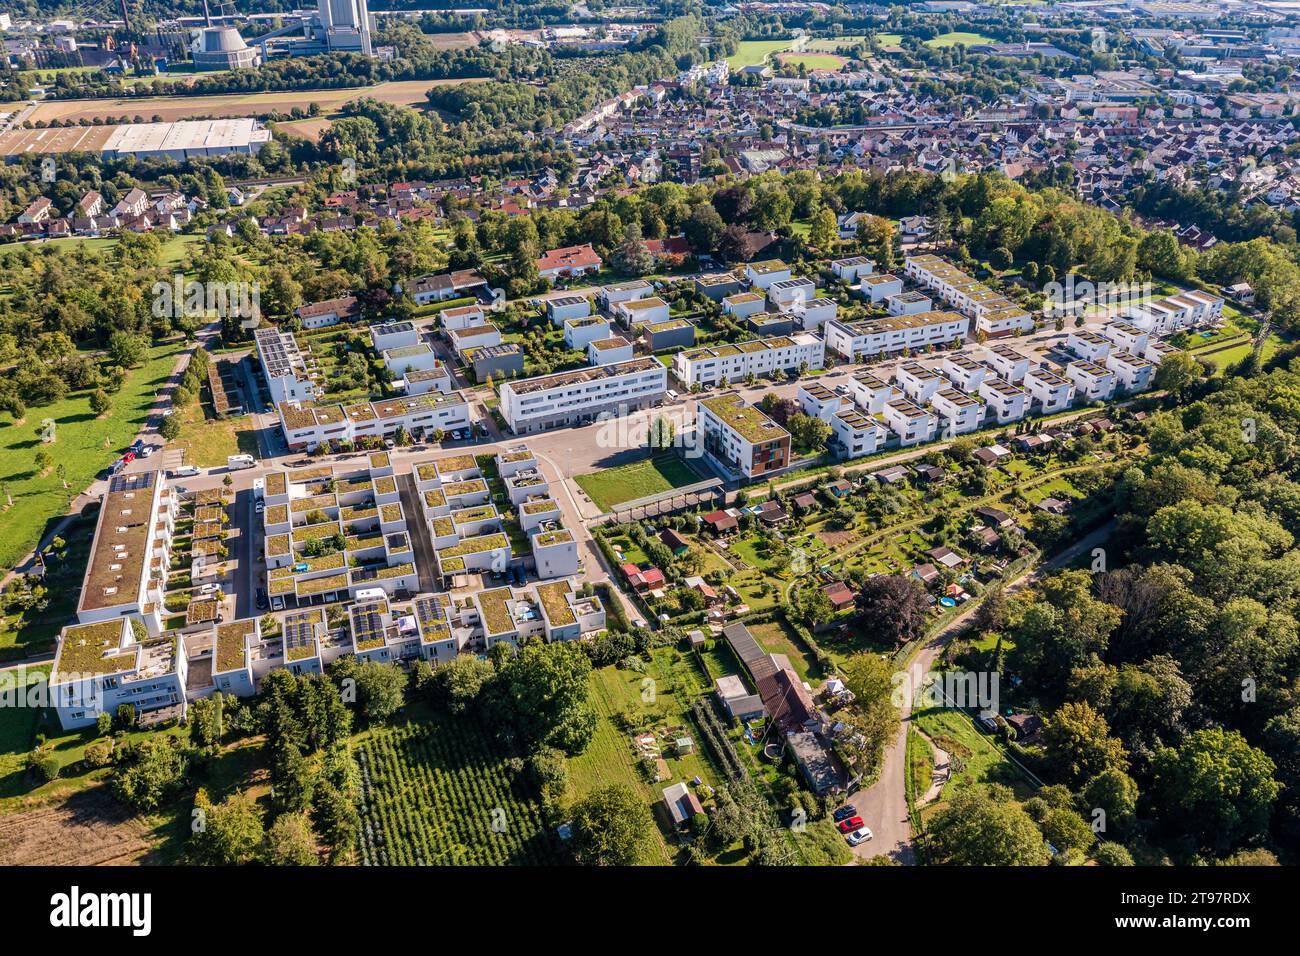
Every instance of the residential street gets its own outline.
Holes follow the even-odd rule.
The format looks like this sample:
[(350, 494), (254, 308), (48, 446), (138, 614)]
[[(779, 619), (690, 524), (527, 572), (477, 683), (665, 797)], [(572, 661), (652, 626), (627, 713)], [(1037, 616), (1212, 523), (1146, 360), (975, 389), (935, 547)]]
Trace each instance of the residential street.
[[(874, 834), (874, 840), (853, 849), (858, 860), (887, 855), (899, 862), (910, 865), (915, 862), (905, 791), (907, 718), (905, 719), (887, 752), (879, 780), (870, 788), (850, 798)], [(976, 605), (954, 618), (914, 653), (907, 666), (909, 676), (908, 687), (919, 688), (924, 675), (931, 669), (946, 644), (966, 627), (978, 609)], [(1067, 565), (1079, 555), (1101, 544), (1113, 533), (1114, 522), (1108, 522), (1045, 563), (1021, 575), (1006, 586), (1008, 595), (1033, 583), (1043, 572)]]

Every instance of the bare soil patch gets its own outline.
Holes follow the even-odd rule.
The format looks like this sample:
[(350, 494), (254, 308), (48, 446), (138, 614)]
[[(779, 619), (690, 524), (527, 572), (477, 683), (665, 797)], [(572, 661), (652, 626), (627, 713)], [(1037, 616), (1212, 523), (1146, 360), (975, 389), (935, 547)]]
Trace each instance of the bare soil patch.
[(40, 865), (133, 865), (147, 862), (154, 849), (149, 826), (134, 816), (113, 798), (106, 785), (99, 785), (72, 794), (58, 802), (0, 817), (0, 866)]

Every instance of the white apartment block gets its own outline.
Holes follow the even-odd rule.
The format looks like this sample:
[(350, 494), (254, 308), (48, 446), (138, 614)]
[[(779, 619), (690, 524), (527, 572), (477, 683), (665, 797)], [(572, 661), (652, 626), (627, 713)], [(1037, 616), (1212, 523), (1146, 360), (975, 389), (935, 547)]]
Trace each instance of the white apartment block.
[(751, 316), (764, 311), (766, 307), (766, 297), (762, 294), (754, 292), (741, 292), (722, 298), (722, 311), (741, 319)]
[(1122, 313), (1120, 318), (1138, 328), (1158, 336), (1164, 336), (1200, 326), (1212, 324), (1221, 321), (1224, 299), (1201, 290), (1192, 290), (1159, 300), (1151, 301), (1129, 309)]
[(1001, 378), (1011, 383), (1018, 383), (1023, 380), (1029, 369), (1030, 362), (1028, 358), (1006, 345), (995, 345), (986, 351), (983, 357), (983, 362)]
[(861, 277), (858, 287), (859, 293), (872, 304), (878, 303), (893, 295), (901, 293), (904, 289), (903, 280), (891, 274), (885, 273), (871, 273)]
[(435, 391), (444, 394), (449, 394), (452, 390), (452, 380), (450, 374), (445, 365), (440, 363), (429, 369), (408, 371), (402, 376), (403, 388), (406, 395), (413, 396)]
[(485, 320), (485, 314), (482, 307), (478, 305), (468, 305), (442, 310), (439, 315), (441, 327), (448, 332), (458, 331), (483, 325)]
[(397, 378), (414, 371), (439, 372), (441, 363), (434, 349), (428, 343), (418, 343), (408, 346), (386, 350), (381, 354), (385, 367)]
[(413, 346), (419, 344), (419, 332), (413, 322), (401, 320), (371, 326), (369, 330), (373, 347), (379, 352)]
[(945, 436), (962, 434), (977, 430), (980, 426), (984, 417), (985, 407), (983, 401), (953, 388), (943, 388), (932, 395), (931, 404), (940, 417), (940, 428)]
[(555, 427), (591, 423), (604, 413), (619, 415), (658, 404), (667, 392), (667, 368), (652, 358), (639, 358), (630, 361), (508, 382), (500, 388), (500, 411), (512, 433), (524, 434)]
[(799, 386), (797, 393), (797, 400), (801, 410), (805, 415), (821, 419), (829, 424), (833, 415), (841, 406), (844, 400), (832, 390), (819, 383), (804, 383)]
[(577, 295), (562, 295), (545, 300), (544, 306), (547, 316), (554, 326), (561, 327), (566, 320), (586, 317), (592, 314), (591, 302), (586, 297)]
[(857, 406), (872, 415), (882, 413), (886, 404), (898, 396), (896, 389), (865, 369), (855, 373), (848, 383), (851, 397)]
[(706, 457), (724, 469), (751, 479), (784, 468), (790, 463), (791, 437), (787, 431), (755, 406), (747, 406), (737, 393), (729, 393), (699, 401), (697, 405), (697, 433), (702, 441)]
[(634, 357), (634, 346), (624, 338), (617, 336), (612, 336), (608, 338), (595, 340), (589, 343), (587, 348), (588, 362), (594, 366), (617, 364), (631, 361)]
[(1152, 339), (1143, 351), (1142, 356), (1158, 366), (1164, 359), (1174, 355), (1181, 354), (1182, 350), (1162, 340)]
[(1117, 388), (1127, 392), (1136, 392), (1145, 390), (1151, 387), (1155, 369), (1155, 365), (1146, 359), (1127, 351), (1114, 351), (1106, 359), (1106, 368), (1115, 374)]
[(493, 346), (501, 344), (502, 337), (498, 328), (494, 323), (486, 322), (483, 324), (450, 331), (448, 335), (452, 346), (458, 355), (463, 359), (466, 353), (472, 349)]
[(832, 261), (831, 266), (832, 274), (839, 280), (848, 284), (852, 284), (873, 273), (877, 264), (874, 261), (864, 256), (854, 256)]
[(1075, 387), (1070, 381), (1054, 373), (1044, 369), (1036, 369), (1028, 372), (1024, 379), (1024, 387), (1028, 389), (1033, 403), (1043, 415), (1050, 414), (1068, 409), (1074, 400)]
[(1113, 396), (1116, 385), (1116, 374), (1108, 369), (1086, 360), (1078, 360), (1066, 366), (1066, 376), (1075, 386), (1077, 396), (1083, 401), (1088, 402), (1100, 400), (1107, 400)]
[(888, 438), (889, 432), (878, 420), (853, 407), (838, 409), (831, 417), (830, 422), (834, 437), (842, 447), (846, 458), (851, 459), (873, 454), (883, 446)]
[(794, 318), (797, 324), (805, 330), (810, 331), (818, 328), (837, 316), (838, 304), (832, 299), (820, 297), (793, 304), (786, 313)]
[(914, 362), (908, 362), (899, 366), (895, 372), (895, 382), (909, 399), (921, 405), (928, 403), (936, 392), (948, 385), (944, 378), (936, 371)]
[(642, 279), (638, 279), (606, 286), (601, 289), (599, 296), (603, 308), (612, 312), (616, 306), (622, 303), (643, 299), (652, 296), (654, 292), (654, 287), (649, 281)]
[(941, 366), (942, 372), (957, 389), (969, 393), (974, 393), (985, 378), (989, 376), (989, 369), (966, 355), (961, 353), (946, 355)]
[(1067, 348), (1075, 355), (1082, 360), (1095, 363), (1104, 361), (1112, 347), (1111, 341), (1096, 333), (1082, 329), (1075, 329), (1070, 331), (1067, 340)]
[(900, 445), (905, 447), (933, 440), (937, 429), (937, 420), (935, 415), (904, 397), (887, 402), (882, 412), (886, 422), (891, 430), (898, 436)]
[(1115, 349), (1130, 352), (1136, 355), (1140, 355), (1146, 350), (1150, 337), (1149, 332), (1140, 329), (1126, 322), (1117, 320), (1107, 323), (1102, 329), (1102, 334), (1114, 345)]
[(593, 316), (566, 320), (564, 324), (564, 340), (568, 348), (575, 350), (584, 350), (591, 342), (610, 337), (610, 326), (607, 320)]
[(823, 368), (826, 343), (819, 337), (805, 331), (790, 336), (779, 336), (717, 346), (710, 346), (677, 353), (674, 358), (674, 376), (687, 386), (700, 385), (705, 387), (742, 381), (749, 375), (764, 376), (798, 371), (802, 367), (811, 370)]
[(49, 680), (51, 701), (64, 730), (93, 726), (101, 712), (114, 713), (120, 705), (131, 704), (140, 715), (166, 707), (178, 707), (184, 714), (188, 664), (185, 655), (176, 651), (184, 645), (169, 638), (149, 639), (147, 634), (136, 632), (130, 617), (121, 617), (110, 620), (70, 625), (63, 630)]
[(800, 303), (805, 302), (816, 297), (816, 285), (811, 279), (800, 277), (775, 282), (767, 287), (767, 297), (776, 311), (787, 310)]
[(118, 474), (109, 479), (108, 491), (103, 496), (91, 552), (78, 601), (77, 619), (80, 624), (92, 624), (124, 617), (140, 620), (151, 637), (163, 632), (165, 578), (171, 561), (171, 544), (174, 533), (177, 499), (161, 471)]
[(926, 254), (907, 258), (904, 267), (904, 275), (943, 299), (958, 311), (976, 321), (976, 329), (991, 337), (997, 337), (1024, 333), (1033, 330), (1032, 316), (1009, 300), (935, 255)]
[(364, 438), (387, 438), (403, 428), (412, 435), (469, 428), (470, 422), (470, 406), (464, 394), (457, 391), (444, 393), (430, 391), (376, 402), (362, 402), (351, 406), (280, 403), (277, 407), (285, 440), (291, 451), (311, 450), (327, 441), (354, 441)]
[(667, 302), (657, 296), (621, 302), (613, 307), (612, 311), (630, 330), (642, 324), (664, 322), (670, 318), (670, 308)]
[(933, 311), (931, 298), (922, 293), (915, 291), (904, 291), (886, 297), (885, 302), (887, 313), (892, 316), (908, 316)]
[(315, 399), (318, 391), (300, 351), (292, 334), (268, 327), (259, 329), (255, 335), (260, 363), (274, 404), (285, 402), (306, 402)]
[(790, 267), (780, 260), (773, 259), (749, 264), (745, 267), (745, 275), (751, 284), (753, 288), (765, 291), (776, 283), (788, 280), (792, 277)]
[(1027, 395), (1024, 390), (1002, 379), (996, 378), (986, 378), (979, 385), (978, 394), (986, 403), (998, 424), (1005, 424), (1019, 420), (1025, 416)]
[(969, 319), (952, 312), (925, 312), (911, 316), (886, 318), (849, 323), (835, 319), (825, 325), (826, 345), (839, 354), (854, 361), (906, 350), (916, 351), (932, 346), (947, 345), (964, 340), (969, 330)]

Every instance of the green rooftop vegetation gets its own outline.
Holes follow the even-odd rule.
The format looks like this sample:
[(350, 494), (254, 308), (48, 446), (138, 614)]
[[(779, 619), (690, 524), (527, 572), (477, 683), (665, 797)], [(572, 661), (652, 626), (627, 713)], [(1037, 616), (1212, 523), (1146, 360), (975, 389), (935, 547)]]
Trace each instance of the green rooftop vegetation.
[(547, 584), (537, 585), (536, 591), (544, 608), (546, 616), (552, 627), (562, 627), (570, 625), (576, 622), (576, 618), (568, 602), (569, 586), (564, 582), (553, 582)]
[(69, 627), (64, 634), (52, 680), (60, 676), (87, 675), (103, 675), (128, 670), (134, 667), (136, 659), (135, 652), (105, 656), (108, 652), (119, 649), (121, 630), (120, 619), (106, 622)]

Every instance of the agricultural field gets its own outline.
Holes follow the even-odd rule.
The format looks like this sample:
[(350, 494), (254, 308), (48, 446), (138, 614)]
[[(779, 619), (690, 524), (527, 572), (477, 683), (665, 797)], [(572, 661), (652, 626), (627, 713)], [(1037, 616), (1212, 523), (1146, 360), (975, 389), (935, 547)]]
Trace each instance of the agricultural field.
[(321, 138), (329, 129), (332, 124), (330, 118), (313, 118), (272, 123), (274, 129), (286, 135), (303, 139), (318, 144)]
[(354, 752), (361, 782), (359, 804), (362, 821), (358, 855), (362, 865), (543, 865), (564, 862), (560, 841), (542, 819), (540, 803), (520, 775), (511, 769), (487, 730), (463, 719), (455, 721), (432, 715), (417, 722), (375, 729), (358, 741)]
[(32, 122), (114, 120), (124, 116), (133, 119), (138, 116), (147, 122), (157, 117), (164, 121), (175, 121), (203, 117), (223, 118), (267, 115), (273, 113), (290, 113), (295, 107), (307, 111), (314, 103), (322, 113), (334, 113), (347, 102), (364, 97), (401, 105), (421, 104), (425, 101), (428, 90), (436, 86), (457, 84), (474, 80), (450, 79), (387, 82), (368, 87), (284, 92), (253, 92), (234, 94), (200, 95), (189, 97), (132, 97), (74, 100), (53, 100), (40, 103), (29, 118)]
[(699, 482), (702, 477), (675, 455), (663, 455), (626, 465), (578, 476), (573, 479), (597, 506), (608, 512), (617, 505)]
[[(30, 409), (25, 420), (16, 423), (6, 416), (0, 423), (0, 484), (5, 494), (0, 494), (0, 564), (11, 566), (38, 541), (50, 520), (64, 513), (72, 496), (91, 485), (96, 475), (129, 445), (149, 416), (157, 390), (167, 382), (184, 344), (176, 342), (152, 348), (147, 363), (131, 371), (125, 387), (112, 396), (112, 409), (103, 417), (96, 417), (89, 407), (89, 391), (74, 392), (54, 404)], [(44, 447), (54, 462), (45, 473), (38, 472), (32, 459), (41, 443), (36, 431), (46, 418), (54, 421), (56, 439)], [(60, 465), (64, 470), (65, 489), (57, 471)]]

